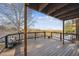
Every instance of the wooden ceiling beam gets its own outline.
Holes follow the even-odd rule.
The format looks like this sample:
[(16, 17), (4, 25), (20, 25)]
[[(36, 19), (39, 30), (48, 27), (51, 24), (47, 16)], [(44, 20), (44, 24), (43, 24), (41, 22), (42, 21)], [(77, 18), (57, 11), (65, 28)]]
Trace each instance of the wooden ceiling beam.
[(74, 4), (72, 8), (72, 5), (70, 8), (66, 8), (68, 9), (55, 15), (55, 17), (59, 17), (64, 14), (67, 13), (71, 12), (72, 11), (77, 10), (79, 8), (79, 4), (75, 4), (75, 6)]
[(75, 10), (68, 13), (64, 14), (57, 18), (61, 18), (69, 16), (74, 15), (79, 13), (79, 8)]
[(31, 3), (27, 6), (30, 7), (32, 9), (39, 11), (39, 7), (40, 3)]
[[(57, 18), (65, 20), (64, 19), (70, 19), (70, 18), (74, 18), (79, 16), (79, 14), (78, 15), (79, 11), (78, 10), (79, 10), (78, 8), (79, 8), (79, 3), (73, 3), (73, 4), (72, 3), (53, 3), (54, 4), (50, 3), (50, 4), (46, 3), (43, 4), (43, 3), (32, 3), (32, 4), (29, 4), (30, 8), (37, 10), (37, 11), (40, 11), (44, 13), (54, 17), (54, 16), (57, 17)], [(77, 9), (78, 9), (78, 10)]]
[(41, 3), (39, 6), (39, 11), (41, 11), (49, 4), (47, 3)]
[(79, 4), (70, 4), (62, 8), (51, 14), (52, 16), (57, 17), (59, 15), (61, 15), (65, 13), (70, 10), (74, 9), (79, 8)]
[(68, 3), (58, 3), (60, 4), (57, 3), (53, 5), (55, 6), (54, 7), (50, 6), (52, 7), (49, 7), (48, 14), (47, 12), (48, 15), (62, 8), (63, 8), (63, 7), (68, 5)]
[(56, 17), (54, 16), (64, 11), (65, 10), (69, 9), (69, 7), (68, 6), (72, 4), (68, 4), (63, 7), (50, 14), (50, 15)]
[(77, 18), (79, 17), (79, 13), (77, 14), (66, 17), (61, 18), (59, 19), (66, 20)]
[(67, 11), (63, 10), (65, 11), (59, 13), (53, 16), (58, 17), (59, 17), (64, 14), (67, 13), (68, 13), (79, 8), (79, 7), (74, 7), (76, 8), (72, 8), (65, 10)]

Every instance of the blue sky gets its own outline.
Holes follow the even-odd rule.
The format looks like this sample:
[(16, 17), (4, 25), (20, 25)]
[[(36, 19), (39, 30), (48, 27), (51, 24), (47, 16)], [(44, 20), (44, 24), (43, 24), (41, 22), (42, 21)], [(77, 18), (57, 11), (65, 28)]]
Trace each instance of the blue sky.
[[(46, 30), (44, 29), (49, 30), (50, 28), (50, 30), (54, 29), (55, 30), (62, 30), (62, 25), (63, 27), (62, 21), (58, 19), (44, 14), (36, 11), (34, 10), (32, 10), (30, 11), (32, 16), (32, 20), (37, 21), (33, 24), (35, 25), (30, 27), (31, 28), (42, 29)], [(28, 18), (28, 20), (29, 20), (29, 19)]]
[[(59, 30), (62, 30), (63, 27), (62, 27), (63, 25), (62, 25), (62, 21), (58, 19), (44, 14), (28, 8), (28, 10), (31, 10), (27, 13), (32, 15), (29, 15), (28, 20), (30, 20), (30, 19), (36, 22), (33, 24), (34, 26), (30, 26), (30, 28), (43, 29), (45, 30), (45, 29), (48, 29), (49, 30), (49, 29), (52, 30), (52, 29), (58, 30), (59, 29)], [(7, 22), (9, 22), (9, 20), (6, 18), (6, 16), (5, 16), (2, 13), (4, 13), (4, 10), (6, 14), (10, 14), (12, 11), (9, 10), (9, 7), (6, 7), (3, 4), (0, 4), (0, 21), (3, 21), (3, 19), (8, 21)], [(14, 16), (14, 14), (12, 14)], [(2, 19), (2, 17), (4, 18)], [(31, 17), (33, 17), (31, 18)], [(1, 22), (0, 23), (1, 24)], [(5, 10), (6, 10), (6, 11)], [(29, 23), (28, 24), (29, 24)], [(23, 27), (23, 26), (22, 26)]]

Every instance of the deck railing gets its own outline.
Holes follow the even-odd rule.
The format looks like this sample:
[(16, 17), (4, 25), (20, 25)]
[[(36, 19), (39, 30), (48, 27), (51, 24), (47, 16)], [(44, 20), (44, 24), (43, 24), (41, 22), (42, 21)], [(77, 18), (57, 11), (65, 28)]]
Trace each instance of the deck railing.
[[(28, 34), (27, 39), (35, 39), (36, 40), (37, 38), (44, 38), (45, 39), (48, 38), (49, 39), (51, 38), (51, 39), (59, 39), (62, 40), (62, 37), (63, 37), (62, 35), (62, 33), (59, 32), (28, 32), (27, 34)], [(14, 34), (9, 34), (0, 38), (0, 43), (3, 43), (5, 48), (8, 48), (9, 39), (14, 38), (15, 41), (17, 41), (19, 43), (19, 42), (22, 42), (23, 39), (24, 39), (24, 33), (14, 33)], [(73, 33), (64, 33), (65, 36), (64, 36), (64, 40), (72, 41), (72, 40), (76, 39), (76, 37), (78, 34), (73, 34)], [(73, 38), (67, 38), (68, 35), (70, 35), (70, 37), (72, 36), (75, 36), (75, 38), (73, 39)], [(66, 37), (65, 37), (66, 36)]]

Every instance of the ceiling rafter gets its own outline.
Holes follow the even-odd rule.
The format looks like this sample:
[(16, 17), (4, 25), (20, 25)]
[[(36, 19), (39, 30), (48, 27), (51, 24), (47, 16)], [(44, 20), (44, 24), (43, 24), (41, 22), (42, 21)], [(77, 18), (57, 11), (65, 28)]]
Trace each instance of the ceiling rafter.
[(28, 7), (32, 8), (33, 9), (41, 12), (48, 15), (58, 18), (62, 20), (73, 18), (78, 17), (79, 16), (78, 12), (79, 14), (79, 3), (30, 3)]
[(66, 20), (77, 18), (79, 17), (79, 13), (69, 16), (61, 18), (59, 19)]
[(48, 14), (53, 14), (51, 13), (55, 12), (60, 9), (63, 8), (63, 7), (69, 5), (66, 3), (62, 4), (64, 3), (60, 4), (56, 3), (58, 4), (53, 4), (56, 6), (54, 8), (52, 7), (49, 8)]
[(72, 11), (64, 14), (58, 17), (59, 18), (61, 18), (73, 15), (79, 13), (79, 8), (77, 9)]
[(75, 10), (79, 8), (77, 5), (75, 8), (70, 8), (65, 11), (62, 12), (56, 15), (53, 16), (58, 17), (68, 12), (74, 11)]

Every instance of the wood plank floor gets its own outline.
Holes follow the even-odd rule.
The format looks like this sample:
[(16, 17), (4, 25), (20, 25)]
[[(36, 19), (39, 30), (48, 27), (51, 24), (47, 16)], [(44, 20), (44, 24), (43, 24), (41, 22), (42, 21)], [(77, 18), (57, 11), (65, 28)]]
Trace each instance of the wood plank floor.
[[(28, 50), (27, 55), (30, 56), (79, 56), (79, 49), (77, 45), (75, 43), (65, 42), (64, 46), (61, 41), (56, 39), (48, 39), (40, 38), (36, 40), (32, 39), (30, 39), (29, 38), (28, 43), (27, 49), (28, 48), (27, 52)], [(23, 56), (24, 55), (24, 51), (22, 50), (24, 50), (24, 46), (23, 45), (25, 44), (21, 44), (19, 45), (18, 45), (12, 49), (6, 50), (1, 53), (0, 52), (0, 56)]]
[(64, 46), (60, 40), (50, 39), (44, 39), (40, 38), (42, 39), (32, 40), (28, 40), (28, 56), (78, 56), (79, 54), (79, 49), (77, 45), (73, 43), (67, 42), (65, 42)]

